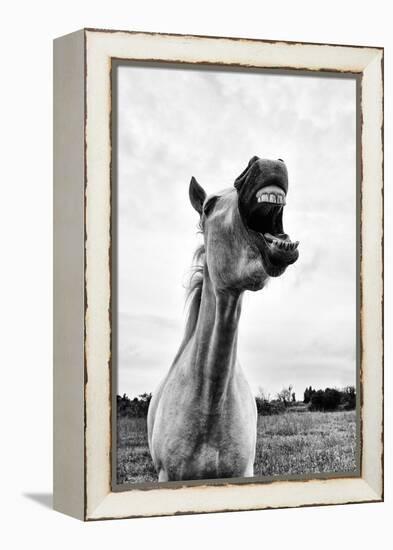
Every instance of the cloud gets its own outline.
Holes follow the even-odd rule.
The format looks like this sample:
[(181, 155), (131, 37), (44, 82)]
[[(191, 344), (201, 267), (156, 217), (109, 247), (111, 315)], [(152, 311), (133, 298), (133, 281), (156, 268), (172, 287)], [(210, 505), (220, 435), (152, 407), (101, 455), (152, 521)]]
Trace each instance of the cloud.
[(132, 314), (119, 311), (118, 316), (118, 330), (119, 334), (118, 353), (118, 363), (120, 367), (118, 373), (118, 393), (126, 393), (130, 396), (153, 390), (158, 384), (163, 373), (169, 366), (179, 346), (183, 330), (181, 319), (174, 319), (168, 316), (155, 314)]
[(253, 72), (181, 70), (166, 68), (140, 68), (123, 66), (119, 70), (118, 97), (118, 248), (119, 252), (118, 283), (120, 315), (119, 326), (119, 391), (132, 395), (153, 390), (168, 369), (181, 340), (184, 322), (184, 288), (194, 249), (200, 241), (197, 231), (197, 216), (188, 201), (188, 186), (192, 174), (209, 193), (231, 186), (252, 155), (285, 159), (290, 177), (288, 203), (285, 209), (284, 227), (291, 237), (300, 241), (299, 261), (261, 292), (245, 294), (239, 334), (239, 357), (255, 392), (261, 385), (273, 394), (285, 384), (293, 383), (298, 393), (307, 385), (344, 385), (355, 380), (356, 288), (356, 212), (356, 145), (355, 80), (348, 79), (274, 75)]

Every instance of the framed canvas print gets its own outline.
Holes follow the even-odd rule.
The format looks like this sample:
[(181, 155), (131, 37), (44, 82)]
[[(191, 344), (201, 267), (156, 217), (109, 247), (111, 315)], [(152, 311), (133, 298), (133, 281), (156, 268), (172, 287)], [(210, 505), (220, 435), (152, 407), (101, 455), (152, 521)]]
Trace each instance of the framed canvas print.
[(54, 507), (61, 512), (86, 520), (382, 501), (383, 493), (383, 48), (348, 46), (84, 29), (54, 41)]

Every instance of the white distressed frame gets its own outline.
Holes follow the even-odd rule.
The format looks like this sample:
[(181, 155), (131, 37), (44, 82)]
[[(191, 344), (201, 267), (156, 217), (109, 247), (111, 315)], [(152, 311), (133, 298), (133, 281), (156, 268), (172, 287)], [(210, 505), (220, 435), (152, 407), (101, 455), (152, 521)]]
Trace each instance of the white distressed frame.
[[(383, 280), (383, 49), (379, 48), (276, 42), (241, 39), (154, 34), (134, 32), (83, 30), (83, 37), (85, 108), (85, 171), (83, 184), (85, 189), (85, 320), (84, 365), (80, 365), (85, 379), (83, 416), (80, 421), (84, 436), (84, 469), (79, 475), (83, 484), (83, 504), (69, 505), (70, 499), (75, 499), (61, 481), (62, 472), (55, 469), (55, 500), (57, 509), (86, 520), (209, 512), (379, 501), (383, 500), (383, 329), (382, 322)], [(239, 484), (185, 486), (181, 488), (133, 489), (122, 492), (111, 492), (111, 450), (110, 295), (111, 136), (110, 131), (111, 103), (111, 67), (112, 59), (218, 64), (266, 68), (360, 73), (361, 77), (361, 373), (362, 386), (361, 407), (361, 477)], [(69, 471), (78, 470), (70, 458)], [(55, 451), (55, 457), (62, 455), (59, 446)], [(62, 430), (62, 420), (57, 420), (58, 429)], [(67, 50), (66, 36), (62, 43)], [(57, 368), (61, 374), (65, 365)]]

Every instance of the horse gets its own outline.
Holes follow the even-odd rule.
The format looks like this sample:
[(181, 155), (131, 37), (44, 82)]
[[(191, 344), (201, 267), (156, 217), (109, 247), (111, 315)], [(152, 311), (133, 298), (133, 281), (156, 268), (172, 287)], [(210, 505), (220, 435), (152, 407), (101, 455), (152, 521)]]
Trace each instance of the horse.
[(288, 266), (298, 259), (298, 241), (293, 243), (283, 228), (283, 213), (288, 191), (288, 173), (284, 161), (265, 159), (253, 156), (232, 187), (209, 197), (193, 176), (189, 188), (190, 202), (199, 215), (200, 228), (203, 234), (204, 243), (195, 254), (196, 267), (190, 282), (189, 295), (190, 303), (187, 322), (182, 342), (167, 375), (153, 394), (148, 413), (148, 441), (150, 451), (160, 482), (241, 477), (253, 477), (256, 444), (257, 416), (255, 399), (237, 358), (238, 327), (244, 290), (257, 291), (263, 289), (270, 278), (282, 275)]

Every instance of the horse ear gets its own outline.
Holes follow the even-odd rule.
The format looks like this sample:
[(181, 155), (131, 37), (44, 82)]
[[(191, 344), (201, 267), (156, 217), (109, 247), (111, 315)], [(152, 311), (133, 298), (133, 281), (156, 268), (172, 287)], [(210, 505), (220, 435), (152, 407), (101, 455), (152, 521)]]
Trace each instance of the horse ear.
[(206, 193), (194, 177), (192, 177), (190, 182), (189, 191), (189, 195), (191, 203), (195, 210), (201, 215), (202, 213), (202, 207), (206, 197)]

